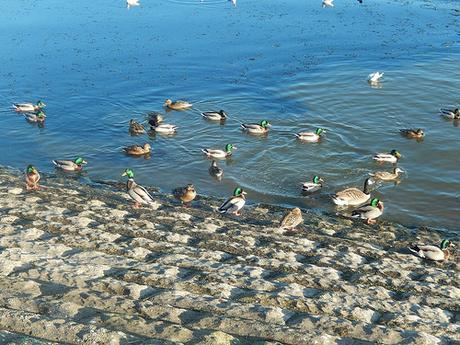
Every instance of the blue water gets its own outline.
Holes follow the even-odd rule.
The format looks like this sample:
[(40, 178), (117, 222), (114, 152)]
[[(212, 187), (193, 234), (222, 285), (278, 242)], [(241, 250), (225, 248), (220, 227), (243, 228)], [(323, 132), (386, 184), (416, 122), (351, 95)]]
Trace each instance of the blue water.
[[(399, 185), (385, 184), (374, 193), (386, 203), (384, 219), (414, 226), (427, 225), (449, 229), (458, 228), (459, 168), (458, 148), (460, 128), (438, 116), (437, 111), (441, 106), (454, 106), (460, 104), (460, 25), (460, 5), (458, 1), (367, 1), (362, 5), (353, 0), (336, 0), (334, 8), (322, 8), (320, 0), (262, 1), (240, 0), (235, 8), (227, 1), (141, 1), (141, 6), (127, 10), (123, 0), (65, 1), (4, 0), (0, 2), (0, 95), (0, 148), (0, 164), (21, 168), (34, 163), (41, 171), (54, 172), (51, 159), (83, 156), (89, 163), (82, 179), (122, 180), (121, 173), (127, 167), (133, 168), (139, 184), (159, 186), (164, 191), (192, 182), (201, 194), (227, 197), (237, 184), (247, 189), (250, 202), (267, 202), (289, 206), (299, 206), (321, 212), (335, 212), (329, 194), (349, 186), (361, 187), (368, 172), (391, 168), (375, 164), (371, 158), (374, 153), (398, 149), (404, 156), (399, 165), (408, 173)], [(163, 111), (166, 122), (178, 125), (180, 130), (174, 137), (148, 136), (130, 137), (127, 123), (132, 117), (143, 122), (148, 111)], [(221, 164), (225, 171), (224, 179), (219, 182), (210, 177), (207, 170), (210, 163), (199, 151), (204, 147), (221, 148), (231, 142), (238, 147), (232, 159)], [(47, 122), (44, 128), (32, 125), (11, 110), (12, 102), (35, 101), (39, 99), (46, 101)], [(257, 122), (266, 118), (274, 125), (267, 137), (254, 137), (241, 133), (239, 122)], [(315, 174), (323, 176), (327, 183), (322, 193), (306, 197), (300, 194), (300, 184)], [(325, 140), (318, 144), (303, 144), (296, 141), (293, 132), (314, 130), (318, 125), (327, 130)], [(123, 146), (150, 142), (154, 150), (150, 159), (128, 157), (120, 151)], [(165, 113), (162, 105), (166, 98), (187, 100), (195, 105), (190, 111)], [(224, 109), (231, 118), (223, 125), (203, 121), (199, 111)], [(418, 142), (400, 137), (398, 128), (421, 127), (426, 131), (425, 141)], [(367, 74), (378, 70), (386, 72), (380, 88), (372, 88), (366, 81)]]

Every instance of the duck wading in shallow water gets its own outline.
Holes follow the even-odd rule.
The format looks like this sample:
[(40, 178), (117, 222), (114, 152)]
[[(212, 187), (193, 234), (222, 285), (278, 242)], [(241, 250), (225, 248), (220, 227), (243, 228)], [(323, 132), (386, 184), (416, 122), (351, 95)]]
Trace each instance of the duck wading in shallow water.
[(299, 140), (307, 142), (317, 142), (321, 139), (323, 134), (326, 132), (325, 130), (321, 128), (318, 128), (314, 131), (316, 132), (304, 132), (296, 133), (295, 135)]
[(322, 182), (324, 182), (324, 180), (320, 177), (316, 175), (315, 175), (312, 180), (312, 182), (306, 182), (302, 184), (302, 192), (309, 193), (315, 192), (316, 191), (322, 188)]
[(41, 110), (39, 110), (35, 113), (23, 113), (24, 116), (27, 121), (33, 123), (44, 123), (46, 118), (46, 117), (45, 113)]
[(126, 169), (122, 175), (128, 177), (128, 179), (126, 187), (128, 195), (135, 201), (133, 208), (140, 208), (141, 204), (145, 205), (149, 205), (154, 204), (154, 199), (147, 190), (143, 187), (137, 184), (134, 180), (134, 173), (132, 169)]
[(145, 143), (143, 146), (137, 145), (133, 145), (126, 147), (123, 148), (124, 152), (127, 154), (132, 155), (143, 155), (150, 154), (151, 152), (151, 147), (149, 143)]
[(144, 126), (133, 119), (132, 118), (129, 122), (129, 130), (131, 134), (133, 134), (137, 135), (145, 133), (145, 129)]
[(303, 219), (302, 214), (300, 209), (297, 207), (286, 213), (284, 217), (282, 219), (280, 225), (280, 229), (294, 230), (292, 229), (294, 229), (303, 222)]
[(80, 171), (83, 169), (83, 165), (88, 163), (80, 157), (77, 157), (74, 161), (68, 160), (53, 160), (54, 165), (59, 169), (69, 172), (76, 171)]
[(368, 224), (375, 224), (376, 222), (376, 218), (380, 217), (383, 213), (384, 207), (383, 202), (376, 198), (373, 198), (370, 203), (369, 205), (363, 206), (353, 211), (352, 212), (352, 217), (355, 218), (359, 218), (364, 220)]
[(397, 150), (392, 150), (391, 152), (387, 153), (378, 153), (373, 156), (373, 160), (377, 161), (378, 162), (386, 162), (393, 163), (393, 164), (397, 163), (402, 156)]
[(456, 120), (460, 119), (460, 110), (459, 108), (451, 109), (442, 108), (440, 109), (441, 117), (442, 115), (445, 119), (452, 120)]
[(209, 158), (224, 159), (229, 157), (232, 155), (233, 151), (237, 149), (233, 144), (227, 144), (225, 147), (225, 152), (224, 150), (216, 149), (202, 149), (202, 152)]
[(333, 201), (336, 205), (343, 206), (358, 206), (363, 204), (369, 200), (370, 196), (370, 186), (375, 183), (371, 178), (367, 178), (364, 183), (364, 187), (362, 191), (356, 188), (348, 188), (344, 190), (338, 192), (332, 196)]
[(31, 103), (17, 103), (13, 104), (13, 107), (16, 112), (31, 112), (38, 111), (42, 109), (46, 106), (46, 104), (40, 100), (35, 104), (35, 105)]
[(413, 253), (421, 258), (434, 261), (447, 261), (450, 255), (448, 248), (450, 246), (454, 247), (453, 243), (446, 239), (444, 239), (440, 244), (440, 246), (438, 247), (431, 245), (414, 245), (408, 248)]
[(258, 124), (254, 123), (246, 124), (241, 124), (242, 129), (246, 132), (250, 134), (267, 134), (269, 129), (271, 125), (267, 120), (263, 120)]
[(423, 139), (425, 135), (423, 130), (420, 128), (416, 129), (400, 129), (400, 131), (401, 135), (405, 137), (410, 138), (419, 139), (417, 140)]
[(188, 184), (187, 186), (174, 189), (172, 193), (174, 197), (182, 202), (186, 207), (190, 206), (191, 202), (195, 199), (197, 194), (193, 184)]
[(216, 161), (213, 160), (210, 167), (209, 168), (209, 174), (219, 180), (222, 179), (224, 172), (224, 170), (218, 166)]
[(28, 165), (26, 169), (25, 179), (26, 183), (26, 189), (29, 190), (38, 190), (39, 188), (39, 181), (41, 177), (37, 169), (32, 165)]
[(174, 110), (184, 110), (192, 107), (192, 104), (188, 102), (180, 100), (173, 102), (172, 100), (168, 99), (167, 99), (164, 104), (163, 106)]
[(212, 121), (217, 121), (224, 122), (228, 117), (227, 113), (223, 110), (219, 110), (221, 111), (216, 111), (202, 112), (201, 115), (206, 119)]
[(372, 173), (368, 174), (371, 176), (376, 180), (387, 181), (392, 181), (396, 180), (400, 177), (399, 173), (404, 173), (404, 171), (398, 167), (393, 168), (393, 172), (379, 171)]
[(230, 214), (234, 214), (238, 216), (241, 214), (240, 211), (244, 206), (246, 201), (245, 197), (246, 193), (242, 188), (238, 187), (233, 191), (233, 196), (228, 199), (218, 208), (218, 212), (222, 214), (228, 213)]

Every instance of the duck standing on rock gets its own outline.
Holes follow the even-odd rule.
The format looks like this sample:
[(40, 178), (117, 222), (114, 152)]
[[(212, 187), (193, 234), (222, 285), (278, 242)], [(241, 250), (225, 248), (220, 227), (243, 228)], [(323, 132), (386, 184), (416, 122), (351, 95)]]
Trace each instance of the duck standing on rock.
[(233, 151), (237, 149), (233, 144), (227, 144), (225, 147), (225, 152), (224, 150), (216, 149), (203, 149), (201, 150), (208, 158), (223, 159), (227, 158), (231, 156)]
[(333, 201), (336, 205), (343, 206), (358, 206), (365, 203), (370, 197), (370, 192), (369, 188), (375, 182), (371, 178), (367, 178), (364, 183), (364, 187), (362, 191), (357, 188), (348, 188), (344, 190), (338, 192), (332, 196)]
[(393, 164), (397, 163), (402, 156), (399, 151), (393, 149), (391, 152), (387, 153), (378, 153), (373, 156), (373, 160), (377, 161), (378, 162), (386, 162), (393, 163)]
[(145, 129), (144, 126), (133, 119), (132, 118), (129, 122), (129, 130), (131, 134), (137, 135), (145, 133)]
[(126, 188), (129, 195), (135, 202), (133, 208), (140, 208), (141, 204), (145, 205), (149, 205), (154, 203), (154, 199), (147, 190), (143, 187), (137, 184), (134, 180), (134, 174), (133, 170), (128, 168), (124, 172), (121, 176), (127, 176), (128, 178), (127, 184)]
[(38, 111), (45, 107), (46, 105), (43, 101), (39, 100), (35, 105), (31, 103), (17, 103), (13, 104), (13, 107), (16, 112), (31, 112)]
[(224, 172), (224, 170), (218, 166), (216, 161), (213, 160), (209, 169), (209, 174), (219, 180), (222, 179)]
[(222, 214), (227, 214), (225, 213), (233, 214), (238, 216), (241, 214), (240, 211), (244, 206), (246, 201), (245, 195), (247, 194), (242, 188), (238, 187), (233, 191), (233, 196), (228, 199), (218, 208), (218, 212)]
[(408, 138), (414, 138), (419, 140), (424, 138), (425, 134), (423, 130), (420, 128), (416, 129), (400, 129), (400, 134)]
[(151, 151), (151, 147), (149, 143), (145, 143), (143, 146), (137, 145), (133, 145), (126, 147), (123, 148), (124, 152), (130, 155), (145, 155), (150, 153)]
[(174, 110), (184, 110), (192, 107), (192, 104), (188, 102), (180, 100), (173, 102), (172, 100), (168, 99), (167, 99), (164, 104), (163, 106)]
[(24, 116), (27, 121), (33, 123), (44, 123), (46, 117), (45, 113), (41, 110), (39, 110), (35, 113), (23, 113)]
[(373, 198), (370, 203), (369, 205), (363, 206), (357, 209), (352, 212), (352, 217), (355, 218), (359, 218), (364, 220), (368, 224), (375, 224), (376, 222), (376, 218), (380, 217), (383, 213), (384, 207), (383, 202), (376, 198)]
[(217, 121), (224, 122), (228, 117), (227, 113), (223, 110), (219, 110), (221, 111), (216, 111), (202, 112), (201, 115), (206, 119), (212, 121)]
[(296, 133), (295, 135), (299, 140), (307, 142), (319, 142), (322, 136), (326, 131), (322, 128), (318, 128), (314, 131), (316, 132), (304, 132)]
[(190, 206), (191, 202), (195, 199), (197, 194), (193, 184), (188, 184), (188, 185), (184, 187), (180, 187), (173, 190), (173, 194), (175, 198), (181, 200), (181, 201), (186, 207)]
[(312, 182), (306, 182), (302, 184), (302, 192), (309, 193), (315, 192), (316, 191), (322, 188), (322, 182), (324, 182), (324, 180), (320, 177), (316, 175), (315, 175), (312, 180)]
[(83, 165), (88, 163), (80, 157), (77, 157), (74, 161), (68, 160), (53, 160), (53, 162), (56, 167), (57, 168), (67, 172), (77, 171), (81, 171), (83, 169)]
[(285, 215), (282, 219), (280, 225), (280, 229), (284, 229), (291, 230), (295, 229), (297, 226), (303, 222), (303, 219), (301, 211), (298, 207), (297, 207), (285, 214)]
[(41, 177), (37, 169), (32, 165), (28, 165), (26, 169), (25, 179), (26, 183), (26, 189), (29, 190), (38, 190), (39, 188), (39, 181)]
[(431, 245), (414, 245), (408, 248), (410, 251), (421, 258), (434, 261), (447, 261), (450, 255), (448, 248), (450, 246), (454, 247), (453, 243), (445, 238), (440, 244), (440, 246), (438, 247)]
[(271, 128), (271, 124), (266, 120), (262, 120), (259, 124), (254, 123), (246, 124), (241, 124), (242, 129), (248, 133), (250, 134), (254, 134), (258, 135), (263, 134), (267, 134), (269, 129), (270, 126)]

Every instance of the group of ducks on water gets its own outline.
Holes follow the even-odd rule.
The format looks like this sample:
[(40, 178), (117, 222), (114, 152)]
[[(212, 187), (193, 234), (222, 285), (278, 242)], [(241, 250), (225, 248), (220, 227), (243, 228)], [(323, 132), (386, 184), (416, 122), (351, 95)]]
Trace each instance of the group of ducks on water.
[[(384, 181), (396, 181), (404, 171), (395, 165), (403, 155), (399, 151), (393, 150), (388, 153), (379, 153), (373, 156), (374, 160), (381, 163), (390, 163), (395, 164), (392, 172), (380, 171), (372, 173), (370, 177), (365, 179), (363, 190), (356, 188), (348, 188), (334, 194), (331, 199), (337, 206), (358, 207), (351, 212), (351, 217), (362, 219), (368, 224), (374, 224), (377, 218), (382, 215), (384, 208), (383, 202), (377, 198), (371, 198), (370, 192), (375, 180)], [(134, 201), (134, 208), (138, 208), (142, 205), (151, 205), (155, 203), (151, 194), (143, 187), (135, 182), (133, 169), (126, 169), (122, 175), (128, 177), (126, 188), (128, 194)], [(440, 247), (419, 245), (408, 248), (420, 257), (436, 261), (447, 260), (449, 253), (447, 249), (452, 243), (448, 240), (442, 240)], [(236, 147), (232, 144), (227, 144), (224, 150), (209, 148), (202, 149), (202, 153), (213, 160), (208, 172), (219, 180), (223, 175), (223, 169), (217, 165), (216, 159), (225, 159), (231, 156)], [(239, 215), (246, 202), (246, 192), (238, 186), (230, 197), (216, 210), (222, 214), (230, 214)], [(43, 109), (46, 105), (43, 101), (39, 101), (35, 104), (25, 103), (12, 105), (16, 112), (23, 113), (30, 122), (44, 121), (45, 116)], [(151, 113), (148, 121), (152, 130), (159, 133), (168, 134), (175, 133), (177, 127), (169, 124), (164, 124), (162, 115), (158, 113)], [(303, 222), (302, 211), (296, 207), (285, 215), (281, 221), (280, 228), (288, 230), (293, 230)], [(81, 171), (87, 162), (80, 156), (72, 160), (53, 160), (54, 167), (67, 172)], [(174, 189), (173, 194), (185, 206), (189, 206), (197, 195), (194, 185), (190, 184), (186, 186)], [(261, 135), (267, 134), (271, 125), (266, 119), (258, 123), (241, 124), (242, 129), (250, 134)], [(40, 174), (34, 166), (29, 165), (26, 170), (26, 189), (31, 190), (39, 189)], [(294, 134), (298, 139), (307, 142), (319, 142), (325, 132), (321, 127), (312, 132), (302, 132)], [(324, 179), (316, 175), (311, 182), (302, 183), (302, 193), (312, 193), (318, 191), (323, 187)], [(134, 145), (122, 148), (127, 154), (136, 155), (149, 154), (151, 146), (147, 143), (142, 146)], [(224, 122), (229, 116), (224, 110), (200, 113), (206, 120)], [(183, 101), (172, 101), (168, 99), (163, 106), (171, 110), (185, 110), (192, 107), (191, 103)], [(421, 139), (425, 135), (422, 129), (402, 129), (400, 133), (409, 138)], [(460, 118), (460, 109), (441, 109), (441, 115), (449, 119), (455, 119)], [(132, 119), (129, 123), (131, 133), (140, 134), (145, 132), (144, 126)], [(366, 206), (360, 206), (370, 201)]]

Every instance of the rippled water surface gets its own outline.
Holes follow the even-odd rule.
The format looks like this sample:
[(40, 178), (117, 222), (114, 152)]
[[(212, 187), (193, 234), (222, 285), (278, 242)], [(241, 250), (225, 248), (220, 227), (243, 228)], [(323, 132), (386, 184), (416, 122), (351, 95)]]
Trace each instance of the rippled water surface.
[[(459, 124), (441, 119), (436, 111), (442, 106), (455, 106), (460, 103), (459, 34), (460, 4), (456, 1), (368, 1), (336, 0), (334, 8), (321, 8), (321, 1), (239, 0), (236, 7), (226, 1), (141, 0), (141, 6), (127, 10), (123, 1), (63, 1), (5, 0), (0, 3), (0, 83), (1, 105), (0, 164), (21, 167), (33, 162), (42, 171), (53, 172), (52, 159), (82, 156), (89, 161), (84, 178), (120, 180), (124, 167), (133, 167), (139, 183), (159, 186), (164, 191), (193, 181), (200, 193), (226, 197), (237, 184), (247, 189), (250, 201), (299, 206), (325, 212), (335, 212), (329, 194), (348, 186), (361, 186), (368, 172), (391, 168), (375, 164), (371, 158), (374, 153), (398, 149), (403, 155), (400, 165), (407, 172), (401, 184), (384, 184), (375, 193), (386, 203), (384, 218), (410, 225), (424, 225), (455, 229), (458, 223), (460, 189)], [(144, 121), (149, 110), (163, 112), (166, 122), (180, 126), (177, 135), (170, 137), (148, 135), (133, 137), (128, 134), (128, 119)], [(208, 174), (209, 161), (199, 152), (202, 147), (221, 148), (231, 142), (238, 147), (232, 159), (220, 163), (226, 172), (223, 181), (213, 180)], [(31, 125), (11, 110), (12, 102), (45, 100), (47, 119), (44, 129)], [(257, 122), (267, 118), (273, 125), (267, 137), (256, 137), (243, 134), (239, 128), (240, 122)], [(319, 126), (328, 130), (324, 140), (317, 144), (303, 144), (296, 141), (293, 133), (302, 130), (313, 130)], [(315, 174), (323, 175), (327, 184), (321, 193), (306, 197), (300, 194), (300, 185)], [(153, 152), (150, 159), (125, 156), (120, 149), (127, 144), (141, 144), (151, 142)], [(223, 125), (203, 121), (199, 111), (224, 109), (231, 118)], [(187, 100), (195, 104), (191, 110), (165, 112), (162, 105), (166, 98)], [(421, 127), (426, 131), (425, 141), (419, 142), (400, 137), (398, 128)], [(386, 72), (380, 87), (371, 87), (366, 81), (367, 74), (378, 70)]]

